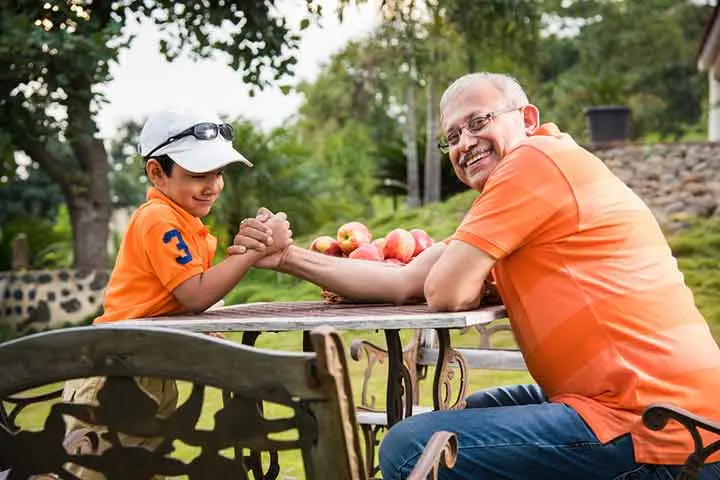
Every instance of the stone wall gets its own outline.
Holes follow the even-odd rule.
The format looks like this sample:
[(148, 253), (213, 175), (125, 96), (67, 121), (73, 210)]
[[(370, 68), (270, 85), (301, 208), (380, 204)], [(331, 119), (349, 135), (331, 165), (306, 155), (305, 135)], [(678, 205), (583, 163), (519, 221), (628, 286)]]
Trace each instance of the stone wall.
[(649, 205), (658, 220), (666, 230), (674, 230), (681, 226), (681, 220), (689, 216), (720, 216), (720, 142), (698, 142), (694, 143), (638, 144), (626, 144), (602, 147), (589, 147), (611, 170), (629, 186)]

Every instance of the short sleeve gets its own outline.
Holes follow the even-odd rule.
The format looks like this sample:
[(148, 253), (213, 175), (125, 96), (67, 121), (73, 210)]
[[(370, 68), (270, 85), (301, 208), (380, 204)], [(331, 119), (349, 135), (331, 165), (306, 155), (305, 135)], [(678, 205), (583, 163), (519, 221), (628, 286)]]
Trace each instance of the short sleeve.
[(505, 257), (522, 246), (534, 241), (542, 241), (542, 237), (548, 233), (548, 223), (564, 213), (576, 218), (576, 204), (571, 188), (562, 172), (552, 159), (540, 150), (531, 146), (522, 146), (509, 154), (491, 174), (482, 193), (474, 202), (470, 210), (452, 237), (479, 248), (497, 259)]
[(191, 241), (191, 233), (182, 229), (179, 222), (169, 219), (167, 220), (156, 220), (149, 228), (143, 238), (144, 250), (148, 260), (156, 276), (168, 291), (172, 291), (183, 282), (205, 270), (204, 260), (200, 252), (194, 247), (195, 243)]

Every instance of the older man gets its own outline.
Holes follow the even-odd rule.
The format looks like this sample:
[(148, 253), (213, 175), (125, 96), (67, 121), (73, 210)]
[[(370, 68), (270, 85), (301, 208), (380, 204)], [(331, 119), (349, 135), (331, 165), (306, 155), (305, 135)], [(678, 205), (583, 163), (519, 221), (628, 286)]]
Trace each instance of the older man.
[[(424, 299), (436, 310), (469, 310), (481, 304), (483, 282), (491, 270), (508, 311), (513, 331), (536, 384), (499, 388), (470, 395), (466, 410), (437, 412), (411, 417), (392, 427), (381, 444), (380, 457), (383, 479), (393, 480), (407, 477), (433, 432), (443, 429), (457, 432), (460, 444), (459, 460), (452, 472), (444, 471), (441, 478), (582, 479), (668, 478), (693, 448), (688, 433), (674, 423), (659, 434), (644, 427), (640, 418), (645, 405), (665, 401), (717, 420), (720, 391), (720, 352), (697, 308), (658, 225), (647, 206), (596, 158), (551, 124), (540, 125), (538, 108), (530, 103), (517, 81), (505, 75), (482, 73), (463, 76), (450, 86), (441, 99), (442, 125), (447, 139), (443, 146), (459, 179), (480, 193), (454, 235), (447, 242), (433, 246), (405, 267), (328, 257), (293, 246), (281, 254), (265, 257), (258, 264), (310, 280), (347, 298), (400, 303)], [(250, 231), (241, 231), (235, 244), (253, 249), (255, 241)], [(720, 464), (707, 464), (700, 478), (720, 478)]]

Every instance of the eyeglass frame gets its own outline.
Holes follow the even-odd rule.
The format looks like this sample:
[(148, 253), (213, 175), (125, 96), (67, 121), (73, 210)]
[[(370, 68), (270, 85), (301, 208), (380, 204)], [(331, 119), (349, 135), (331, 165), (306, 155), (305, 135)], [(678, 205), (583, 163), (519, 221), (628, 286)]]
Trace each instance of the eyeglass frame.
[[(217, 124), (212, 122), (200, 122), (176, 134), (171, 136), (154, 148), (146, 155), (143, 158), (147, 160), (152, 157), (153, 154), (162, 148), (175, 142), (180, 139), (191, 135), (198, 140), (214, 140), (219, 135), (227, 141), (232, 141), (234, 134), (233, 128), (230, 124), (226, 123)], [(197, 134), (196, 131), (200, 126), (213, 125), (215, 133), (212, 137), (202, 137)], [(227, 135), (222, 132), (226, 131)]]
[[(442, 154), (449, 154), (450, 148), (459, 144), (463, 131), (467, 131), (469, 135), (474, 136), (478, 134), (495, 118), (500, 115), (518, 110), (522, 110), (526, 105), (509, 107), (482, 115), (478, 115), (474, 113), (458, 128), (458, 142), (451, 144), (449, 142), (447, 136), (443, 136), (443, 139), (436, 144)], [(479, 121), (479, 127), (475, 128), (470, 128), (470, 124), (475, 121)]]

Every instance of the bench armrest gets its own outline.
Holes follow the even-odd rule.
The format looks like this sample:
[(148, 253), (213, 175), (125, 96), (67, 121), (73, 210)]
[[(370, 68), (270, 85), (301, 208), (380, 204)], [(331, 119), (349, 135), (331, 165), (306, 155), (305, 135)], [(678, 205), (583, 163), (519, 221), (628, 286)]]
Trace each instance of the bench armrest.
[(688, 457), (678, 478), (690, 480), (695, 477), (708, 457), (720, 449), (720, 440), (704, 445), (699, 429), (720, 435), (720, 424), (699, 416), (673, 405), (660, 403), (648, 405), (642, 415), (643, 422), (650, 430), (661, 431), (671, 419), (680, 423), (688, 430), (693, 439), (694, 445), (694, 451)]
[(455, 465), (457, 459), (458, 445), (456, 434), (446, 431), (440, 431), (435, 433), (427, 444), (422, 454), (408, 478), (408, 480), (416, 480), (437, 479), (439, 471), (440, 465), (450, 469)]

